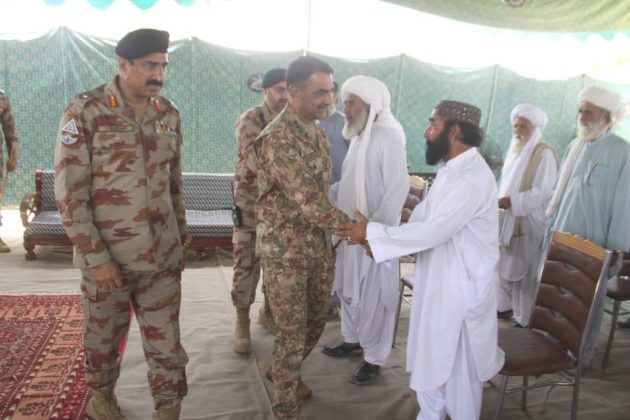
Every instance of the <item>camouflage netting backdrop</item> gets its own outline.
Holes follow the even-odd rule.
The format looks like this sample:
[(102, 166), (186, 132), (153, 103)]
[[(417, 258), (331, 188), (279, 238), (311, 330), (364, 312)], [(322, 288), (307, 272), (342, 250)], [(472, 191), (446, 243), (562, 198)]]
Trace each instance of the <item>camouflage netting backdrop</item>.
[[(352, 75), (363, 74), (374, 76), (384, 81), (392, 93), (392, 111), (402, 123), (407, 135), (408, 162), (412, 172), (435, 172), (436, 168), (428, 167), (424, 162), (424, 142), (422, 134), (433, 106), (441, 99), (447, 98), (473, 103), (482, 109), (482, 125), (491, 141), (482, 148), (494, 159), (506, 153), (511, 137), (510, 112), (518, 102), (530, 102), (540, 106), (547, 111), (550, 121), (544, 137), (557, 147), (562, 156), (575, 131), (577, 93), (582, 86), (595, 84), (615, 90), (627, 98), (630, 94), (630, 86), (608, 84), (581, 76), (561, 81), (543, 81), (525, 78), (498, 66), (472, 70), (446, 68), (420, 62), (404, 55), (389, 58), (365, 61), (352, 61), (321, 56), (335, 68), (335, 79), (341, 82)], [(34, 170), (38, 168), (52, 168), (55, 141), (60, 116), (67, 102), (77, 94), (106, 82), (118, 71), (112, 41), (92, 37), (60, 28), (34, 41), (0, 41), (0, 88), (6, 91), (12, 103), (21, 143), (21, 153), (18, 170), (9, 180), (4, 206), (17, 205), (25, 194), (34, 192)], [(260, 102), (261, 97), (247, 87), (247, 78), (254, 73), (262, 73), (272, 67), (286, 66), (303, 52), (275, 53), (244, 52), (215, 46), (194, 38), (172, 43), (168, 80), (162, 93), (176, 103), (182, 114), (184, 137), (183, 169), (188, 172), (232, 172), (236, 162), (234, 124), (240, 112)], [(625, 123), (620, 133), (629, 139), (629, 124)]]

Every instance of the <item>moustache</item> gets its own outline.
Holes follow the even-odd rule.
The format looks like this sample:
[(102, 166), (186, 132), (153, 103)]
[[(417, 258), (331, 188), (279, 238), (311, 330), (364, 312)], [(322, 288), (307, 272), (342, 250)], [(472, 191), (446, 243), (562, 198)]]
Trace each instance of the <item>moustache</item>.
[(327, 110), (329, 105), (324, 104), (320, 104), (318, 107), (318, 109), (322, 110), (325, 109)]
[(164, 86), (163, 85), (163, 83), (157, 80), (152, 80), (154, 79), (147, 81), (146, 85), (149, 86), (154, 85), (160, 87)]

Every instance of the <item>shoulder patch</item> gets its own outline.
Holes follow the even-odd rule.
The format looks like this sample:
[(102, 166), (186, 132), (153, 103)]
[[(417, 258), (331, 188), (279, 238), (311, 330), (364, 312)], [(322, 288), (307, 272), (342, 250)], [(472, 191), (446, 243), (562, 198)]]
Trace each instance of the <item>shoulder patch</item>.
[(61, 129), (62, 133), (68, 133), (78, 135), (78, 131), (76, 123), (74, 119), (72, 119)]
[(61, 142), (66, 145), (71, 145), (77, 142), (78, 141), (78, 137), (74, 137), (69, 135), (60, 135), (60, 137), (59, 137)]

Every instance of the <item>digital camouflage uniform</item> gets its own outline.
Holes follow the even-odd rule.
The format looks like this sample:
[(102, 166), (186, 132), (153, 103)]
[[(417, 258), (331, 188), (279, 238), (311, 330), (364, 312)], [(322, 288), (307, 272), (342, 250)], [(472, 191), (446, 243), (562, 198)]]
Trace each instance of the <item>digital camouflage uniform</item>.
[[(148, 379), (156, 408), (182, 398), (187, 392), (185, 369), (187, 356), (180, 342), (179, 315), (181, 294), (182, 238), (185, 233), (185, 223), (180, 155), (182, 141), (179, 113), (172, 103), (164, 97), (151, 98), (142, 123), (137, 121), (132, 110), (125, 106), (116, 78), (109, 83), (78, 96), (66, 107), (60, 123), (55, 156), (55, 193), (65, 229), (74, 245), (74, 264), (81, 269), (85, 332), (84, 343), (86, 354), (86, 383), (94, 388), (112, 386), (119, 376), (119, 346), (129, 327), (129, 305), (131, 301), (141, 329), (143, 347), (149, 366)], [(120, 268), (124, 286), (111, 291), (104, 290), (92, 280), (90, 269), (111, 260)]]
[(264, 101), (260, 106), (253, 107), (240, 116), (236, 125), (236, 143), (238, 154), (238, 161), (234, 176), (234, 203), (241, 209), (242, 225), (234, 228), (233, 237), (233, 253), (234, 265), (233, 284), (231, 294), (233, 304), (240, 308), (248, 308), (255, 301), (255, 293), (260, 275), (260, 262), (255, 252), (256, 232), (256, 218), (254, 206), (258, 195), (258, 186), (256, 172), (256, 161), (253, 149), (253, 142), (267, 124), (276, 116)]
[(302, 362), (315, 346), (325, 326), (333, 275), (332, 251), (329, 232), (338, 224), (352, 222), (347, 216), (333, 206), (328, 196), (331, 173), (328, 140), (323, 131), (313, 123), (308, 125), (301, 122), (291, 106), (287, 106), (270, 125), (265, 128), (254, 144), (258, 162), (258, 176), (259, 198), (256, 204), (257, 228), (257, 250), (267, 282), (267, 294), (277, 331), (274, 344), (272, 368), (274, 385), (273, 408), (277, 416), (297, 415), (300, 410), (296, 392)]
[[(6, 159), (8, 160), (12, 152), (17, 154), (18, 150), (18, 137), (14, 119), (12, 115), (10, 103), (4, 92), (0, 89), (0, 125), (2, 128), (2, 132), (7, 151)], [(6, 169), (5, 159), (3, 155), (3, 151), (2, 142), (0, 142), (0, 207), (1, 207), (4, 195), (4, 191), (2, 189), (6, 182), (3, 178), (6, 174), (5, 167)], [(2, 218), (0, 214), (0, 227), (2, 224)]]

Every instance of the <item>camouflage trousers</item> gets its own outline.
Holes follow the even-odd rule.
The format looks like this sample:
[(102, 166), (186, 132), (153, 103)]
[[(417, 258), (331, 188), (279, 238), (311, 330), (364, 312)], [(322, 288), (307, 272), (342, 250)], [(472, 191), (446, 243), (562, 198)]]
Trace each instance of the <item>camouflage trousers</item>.
[[(231, 296), (233, 305), (239, 308), (249, 308), (255, 300), (255, 293), (260, 277), (260, 261), (255, 252), (256, 233), (245, 231), (235, 229), (233, 235), (233, 278)], [(265, 296), (265, 309), (268, 305), (265, 290), (266, 287), (263, 281), (262, 291)]]
[(181, 297), (181, 272), (177, 270), (157, 272), (122, 272), (124, 286), (110, 291), (103, 290), (93, 281), (89, 270), (83, 269), (81, 286), (84, 315), (84, 345), (86, 356), (85, 380), (90, 387), (95, 388), (114, 385), (119, 375), (120, 363), (119, 346), (129, 329), (131, 303), (140, 327), (144, 353), (149, 367), (148, 380), (156, 409), (188, 394), (185, 367), (188, 359), (180, 341), (179, 316)]
[(329, 305), (333, 274), (332, 261), (302, 258), (289, 259), (261, 257), (262, 268), (266, 275), (268, 299), (277, 331), (273, 347), (272, 371), (274, 384), (273, 409), (276, 415), (299, 415), (300, 409), (297, 388), (301, 373), (302, 362), (314, 348), (325, 327)]

